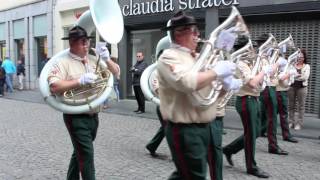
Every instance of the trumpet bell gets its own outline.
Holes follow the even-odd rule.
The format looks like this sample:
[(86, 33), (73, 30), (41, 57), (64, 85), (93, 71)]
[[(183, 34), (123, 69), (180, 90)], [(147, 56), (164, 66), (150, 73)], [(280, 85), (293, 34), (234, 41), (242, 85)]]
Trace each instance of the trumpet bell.
[[(153, 64), (146, 68), (143, 72), (141, 76), (140, 83), (141, 89), (147, 99), (153, 102), (158, 105), (160, 105), (160, 100), (154, 88), (153, 81), (158, 81), (157, 77), (154, 75), (156, 75), (157, 65), (158, 64), (154, 63)], [(170, 47), (171, 40), (170, 35), (168, 35), (159, 40), (156, 47), (156, 51), (155, 56), (156, 54), (156, 59), (158, 59), (162, 52)]]
[(155, 79), (155, 74), (157, 67), (157, 63), (154, 63), (146, 68), (141, 76), (140, 83), (141, 89), (146, 98), (151, 101), (158, 105), (160, 105), (160, 100), (156, 94), (155, 90), (152, 84)]
[(103, 39), (112, 44), (116, 44), (117, 43), (122, 39), (124, 28), (124, 24), (122, 15), (120, 7), (118, 3), (118, 0), (91, 0), (90, 3), (90, 10), (92, 19), (99, 33), (102, 37)]

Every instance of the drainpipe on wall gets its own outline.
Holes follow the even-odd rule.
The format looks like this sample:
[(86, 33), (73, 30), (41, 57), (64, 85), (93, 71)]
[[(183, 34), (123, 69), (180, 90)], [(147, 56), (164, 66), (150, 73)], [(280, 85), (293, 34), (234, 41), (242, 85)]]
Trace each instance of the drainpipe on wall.
[(30, 52), (31, 54), (30, 47), (30, 43), (31, 45), (30, 38), (30, 30), (29, 17), (27, 17), (26, 19), (27, 29), (26, 27), (27, 31), (27, 37), (26, 42), (28, 43), (27, 47), (28, 47), (27, 53), (26, 53), (27, 55), (28, 65), (27, 69), (28, 67), (28, 86), (30, 90), (31, 88), (31, 65)]

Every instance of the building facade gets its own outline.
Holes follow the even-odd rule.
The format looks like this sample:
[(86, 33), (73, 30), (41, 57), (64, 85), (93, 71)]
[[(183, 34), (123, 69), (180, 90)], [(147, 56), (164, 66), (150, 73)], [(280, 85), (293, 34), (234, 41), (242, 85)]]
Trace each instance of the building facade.
[(19, 60), (22, 60), (25, 65), (26, 69), (25, 87), (28, 89), (33, 89), (37, 87), (38, 77), (42, 67), (42, 61), (52, 54), (53, 45), (52, 44), (52, 34), (53, 36), (52, 27), (53, 23), (52, 18), (53, 3), (52, 0), (26, 0), (22, 1), (15, 0), (11, 1), (7, 1), (1, 2), (0, 11), (0, 56), (2, 60), (5, 57), (10, 57), (15, 63)]
[[(278, 41), (282, 41), (291, 34), (297, 47), (306, 49), (308, 54), (308, 60), (311, 67), (311, 73), (309, 81), (308, 93), (306, 105), (306, 112), (319, 116), (320, 108), (320, 81), (315, 80), (320, 78), (320, 67), (315, 65), (320, 62), (320, 49), (319, 51), (320, 35), (319, 29), (320, 21), (320, 0), (283, 0), (279, 1), (249, 0), (179, 0), (175, 1), (171, 0), (119, 0), (120, 5), (124, 16), (125, 24), (125, 32), (123, 40), (119, 44), (119, 59), (121, 63), (122, 70), (121, 83), (121, 90), (123, 97), (128, 97), (132, 96), (131, 79), (131, 74), (127, 71), (135, 62), (135, 55), (136, 51), (142, 51), (145, 53), (146, 61), (150, 64), (154, 62), (155, 47), (159, 39), (166, 35), (161, 29), (165, 26), (168, 20), (173, 14), (179, 10), (187, 10), (195, 16), (200, 24), (200, 29), (202, 38), (207, 37), (213, 30), (216, 27), (226, 19), (230, 12), (230, 6), (235, 5), (239, 10), (249, 28), (252, 39), (256, 38), (263, 33), (272, 33)], [(233, 101), (229, 101), (229, 105), (233, 105)]]

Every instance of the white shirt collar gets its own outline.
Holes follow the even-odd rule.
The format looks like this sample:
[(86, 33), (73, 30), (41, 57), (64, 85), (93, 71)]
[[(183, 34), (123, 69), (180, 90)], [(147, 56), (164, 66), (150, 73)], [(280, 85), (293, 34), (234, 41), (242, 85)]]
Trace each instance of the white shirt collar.
[(82, 61), (86, 58), (81, 58), (81, 57), (77, 55), (72, 53), (72, 52), (69, 51), (69, 56), (73, 59), (78, 61)]
[(192, 52), (192, 50), (186, 47), (184, 47), (180, 45), (175, 43), (171, 43), (171, 47), (174, 48), (181, 50), (185, 52), (190, 53)]

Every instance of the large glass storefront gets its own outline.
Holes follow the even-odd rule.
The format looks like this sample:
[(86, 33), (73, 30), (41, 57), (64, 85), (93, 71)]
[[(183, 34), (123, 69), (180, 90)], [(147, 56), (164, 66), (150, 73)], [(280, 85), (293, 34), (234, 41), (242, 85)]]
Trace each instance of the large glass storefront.
[[(128, 62), (128, 66), (133, 66), (136, 62), (136, 53), (140, 51), (143, 52), (144, 56), (144, 61), (149, 65), (150, 65), (156, 61), (155, 56), (155, 52), (157, 44), (160, 39), (166, 35), (165, 32), (164, 32), (159, 29), (151, 29), (149, 30), (145, 30), (131, 31), (130, 36), (130, 43), (132, 51), (127, 62)], [(132, 87), (130, 83), (127, 88), (128, 88), (128, 96), (134, 96)], [(132, 67), (128, 67), (129, 70)], [(129, 82), (133, 81), (129, 80)]]

